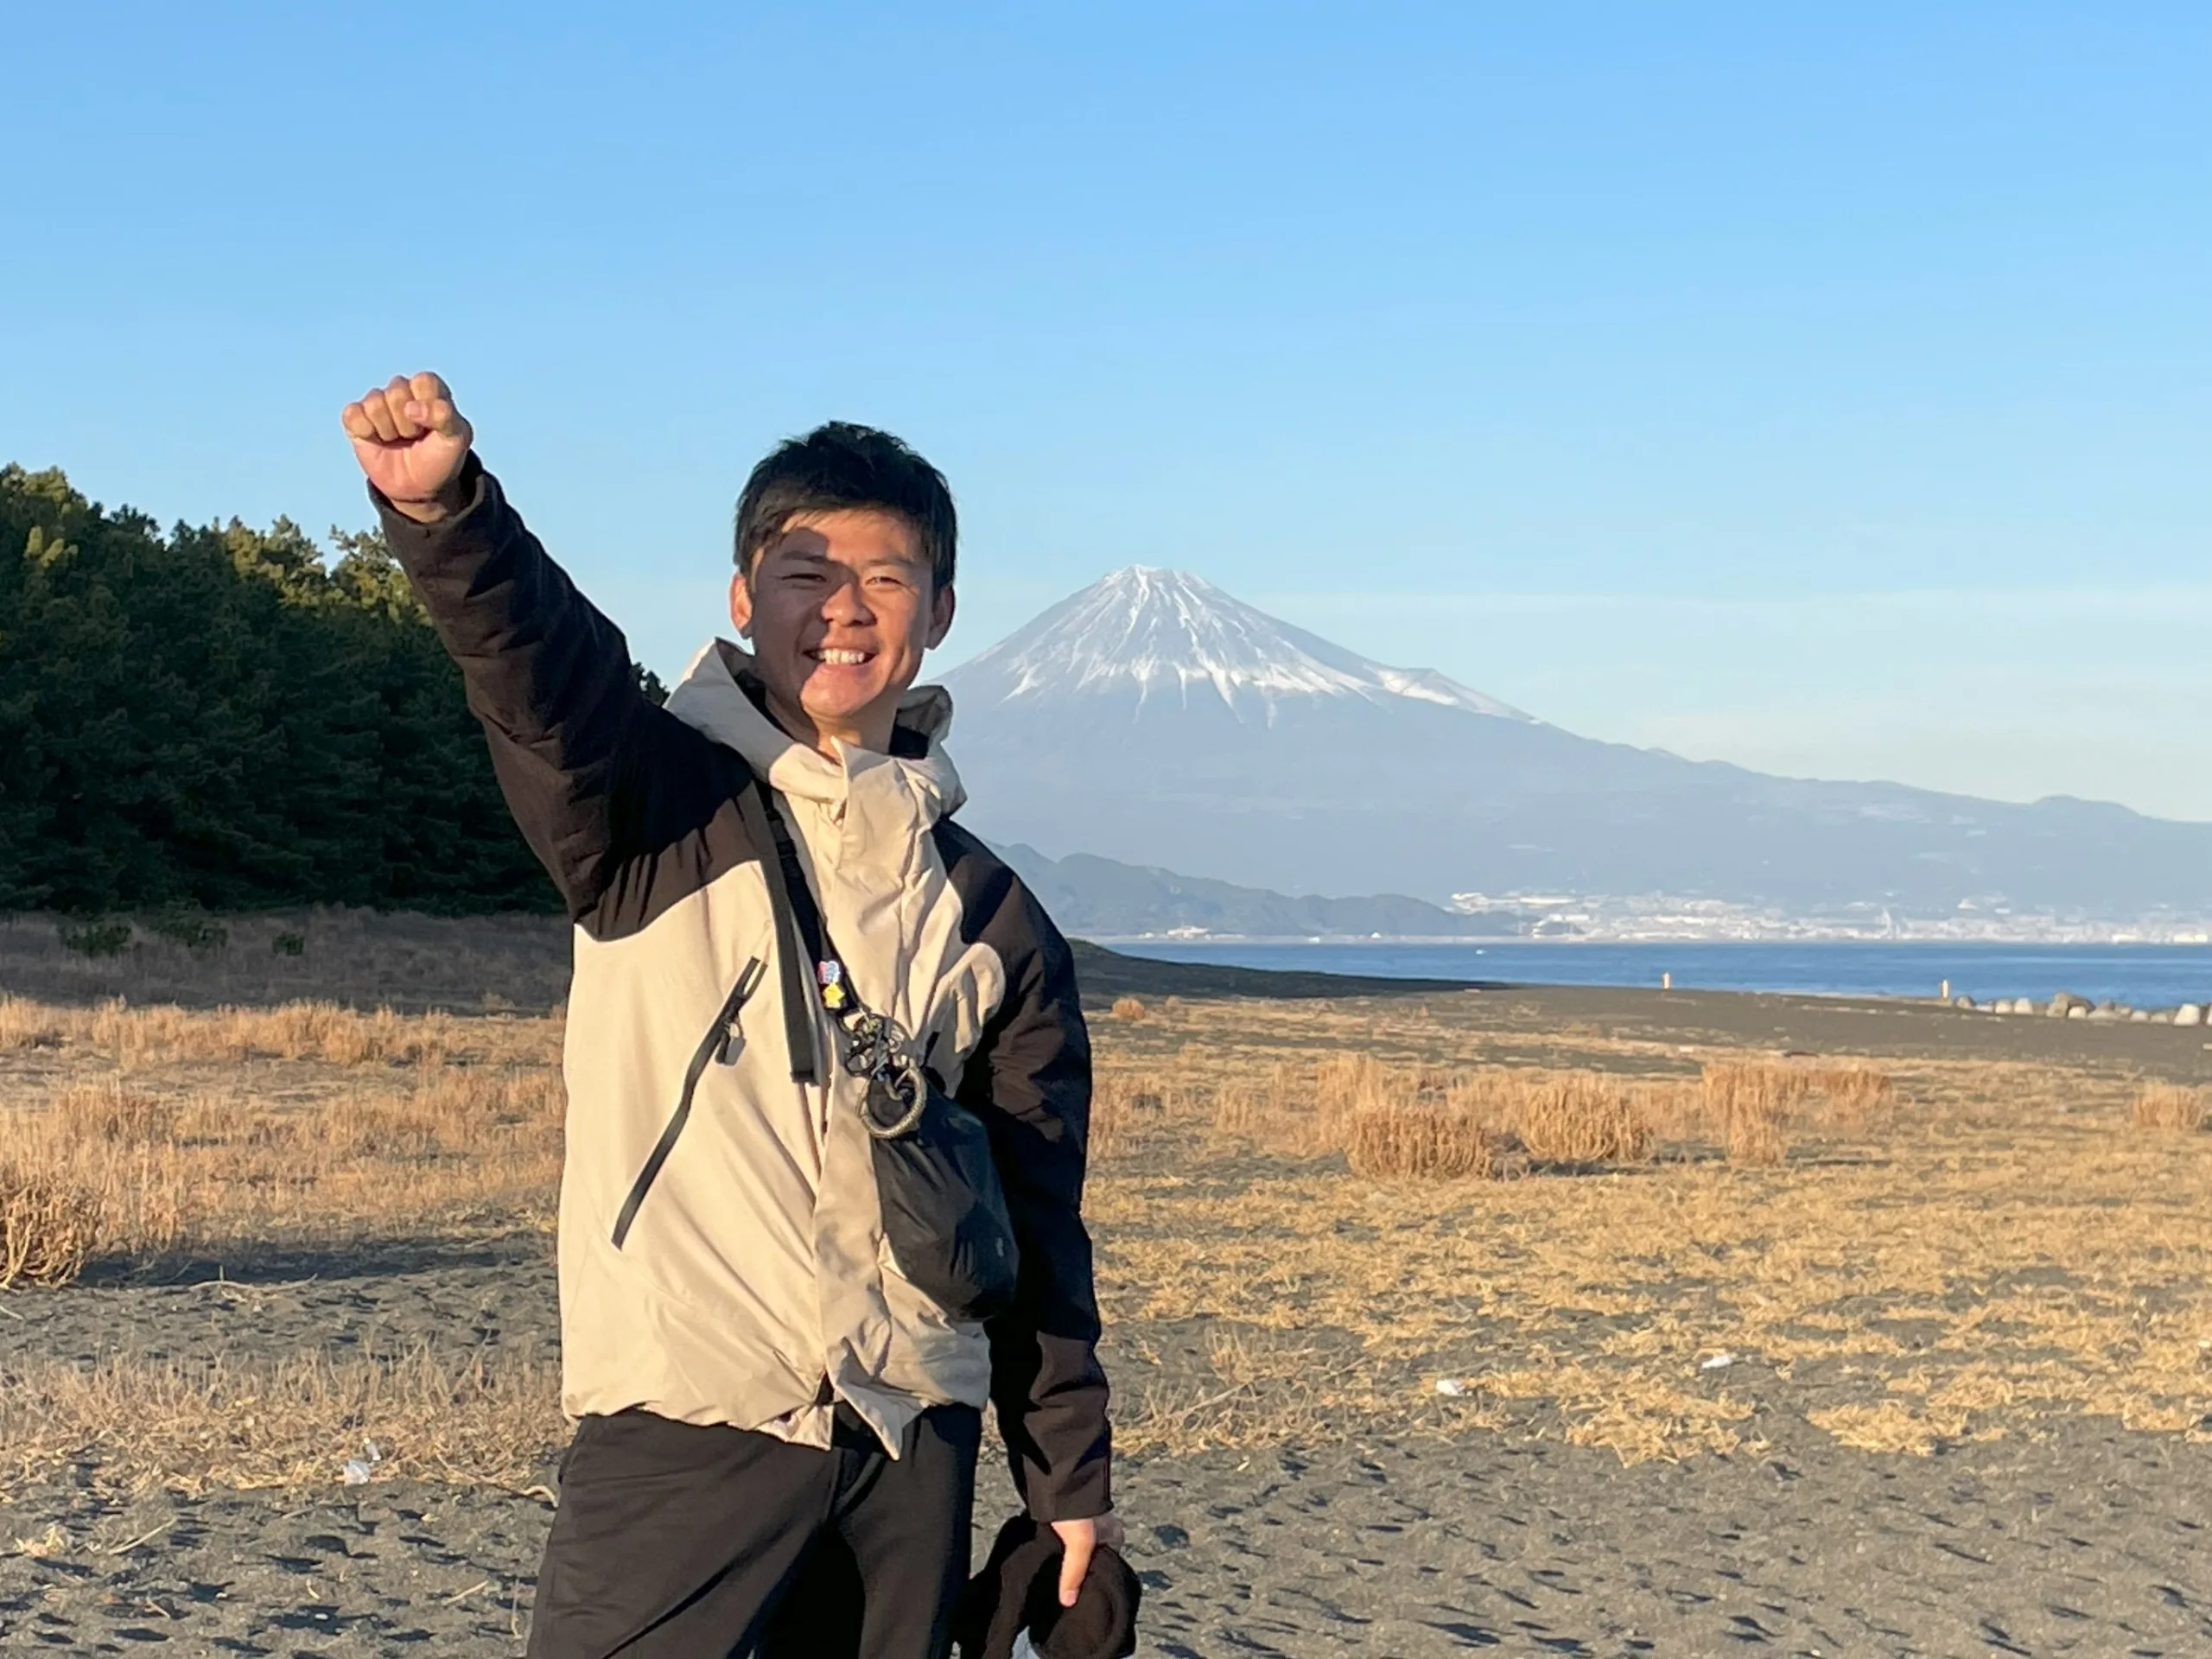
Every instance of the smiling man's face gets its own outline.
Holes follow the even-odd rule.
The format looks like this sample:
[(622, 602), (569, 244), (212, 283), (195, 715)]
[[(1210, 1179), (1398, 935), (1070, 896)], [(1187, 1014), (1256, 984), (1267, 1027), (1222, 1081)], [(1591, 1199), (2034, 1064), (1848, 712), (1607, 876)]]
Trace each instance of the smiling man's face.
[(732, 582), (732, 620), (751, 642), (775, 720), (796, 738), (834, 755), (833, 739), (878, 752), (887, 750), (899, 700), (920, 672), (924, 653), (941, 642), (953, 620), (953, 591), (937, 587), (912, 525), (900, 515), (870, 509), (795, 515), (753, 560), (750, 581), (742, 573)]

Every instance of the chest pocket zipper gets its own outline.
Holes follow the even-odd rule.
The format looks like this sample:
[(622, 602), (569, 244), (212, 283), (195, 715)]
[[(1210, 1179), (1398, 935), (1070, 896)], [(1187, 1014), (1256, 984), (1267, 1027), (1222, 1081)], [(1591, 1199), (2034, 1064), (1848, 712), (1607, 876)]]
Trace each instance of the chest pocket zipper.
[(677, 1106), (637, 1177), (620, 1211), (611, 1235), (613, 1247), (621, 1249), (639, 1209), (680, 1137), (690, 1114), (696, 1088), (709, 1063), (728, 1063), (741, 1012), (765, 974), (765, 963), (757, 957), (748, 961), (689, 1064)]

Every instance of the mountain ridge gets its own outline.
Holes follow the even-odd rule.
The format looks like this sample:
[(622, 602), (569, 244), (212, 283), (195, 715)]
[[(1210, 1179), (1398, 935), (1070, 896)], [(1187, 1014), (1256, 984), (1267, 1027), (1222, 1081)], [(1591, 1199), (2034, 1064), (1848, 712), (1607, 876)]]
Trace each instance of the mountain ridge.
[(1296, 897), (1390, 889), (1442, 906), (1456, 893), (1670, 894), (1813, 913), (1877, 903), (1906, 915), (2035, 909), (2120, 918), (2164, 908), (2212, 914), (2212, 826), (2151, 819), (2116, 804), (2056, 798), (2025, 806), (1890, 784), (1795, 779), (1580, 737), (1432, 671), (1384, 666), (1271, 617), (1190, 574), (1133, 566), (1071, 596), (943, 677), (957, 709), (950, 744), (972, 798), (966, 820), (988, 838), (1062, 855), (1075, 852)]
[(1449, 910), (1404, 895), (1385, 893), (1346, 897), (1298, 897), (1079, 853), (1052, 859), (1022, 843), (993, 849), (1036, 895), (1060, 928), (1073, 934), (1102, 940), (1203, 937), (1252, 939), (1440, 939), (1487, 941), (1519, 937), (1538, 915), (1515, 906), (1474, 914)]
[(1408, 697), (1500, 718), (1530, 721), (1533, 717), (1428, 669), (1402, 669), (1372, 661), (1249, 606), (1189, 572), (1133, 564), (1064, 601), (952, 671), (969, 682), (991, 674), (1007, 681), (1001, 696), (1012, 701), (1051, 685), (1103, 696), (1133, 684), (1142, 699), (1171, 679), (1186, 699), (1192, 684), (1210, 686), (1234, 709), (1242, 697), (1306, 695)]

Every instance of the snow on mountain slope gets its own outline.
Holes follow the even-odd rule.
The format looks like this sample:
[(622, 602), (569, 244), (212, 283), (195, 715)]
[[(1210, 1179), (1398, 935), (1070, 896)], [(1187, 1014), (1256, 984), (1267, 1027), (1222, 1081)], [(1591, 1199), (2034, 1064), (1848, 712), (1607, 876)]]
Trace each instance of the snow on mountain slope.
[(1211, 691), (1236, 715), (1268, 718), (1275, 702), (1294, 696), (1418, 701), (1524, 722), (1532, 717), (1430, 670), (1395, 668), (1376, 664), (1274, 619), (1188, 573), (1134, 565), (1117, 572), (1054, 607), (949, 676), (966, 706), (1051, 696), (1134, 694), (1140, 702), (1160, 696), (1185, 703)]
[(1195, 576), (1142, 568), (1124, 569), (1069, 599), (943, 678), (957, 705), (950, 747), (970, 796), (963, 819), (982, 835), (1062, 858), (1078, 853), (1294, 895), (1396, 892), (1444, 904), (1453, 893), (1676, 894), (1805, 910), (1872, 902), (1914, 913), (2011, 906), (2124, 919), (2164, 907), (2212, 911), (2212, 826), (2150, 820), (2117, 806), (2052, 800), (2024, 806), (1877, 784), (1783, 779), (1574, 735), (1430, 671), (1383, 666), (1266, 615)]

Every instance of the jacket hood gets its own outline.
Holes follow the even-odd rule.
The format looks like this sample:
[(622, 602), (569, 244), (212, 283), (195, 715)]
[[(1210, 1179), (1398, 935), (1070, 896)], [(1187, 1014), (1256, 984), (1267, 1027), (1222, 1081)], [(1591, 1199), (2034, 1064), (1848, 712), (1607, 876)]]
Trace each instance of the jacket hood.
[(817, 802), (839, 817), (857, 790), (870, 793), (889, 789), (909, 797), (925, 827), (958, 810), (966, 798), (957, 770), (941, 746), (954, 712), (950, 694), (939, 685), (916, 685), (903, 695), (896, 717), (893, 754), (879, 753), (837, 741), (835, 760), (791, 738), (757, 706), (746, 684), (760, 684), (753, 655), (734, 642), (716, 639), (701, 649), (669, 697), (666, 710), (712, 740), (738, 752), (753, 769), (784, 796)]

